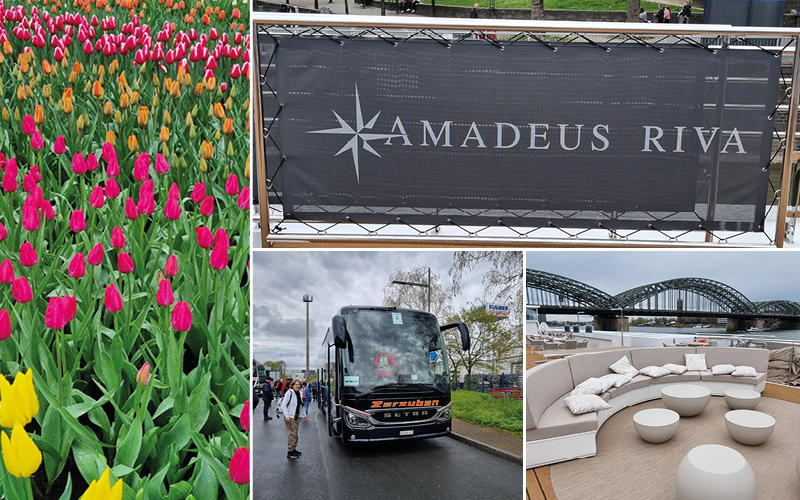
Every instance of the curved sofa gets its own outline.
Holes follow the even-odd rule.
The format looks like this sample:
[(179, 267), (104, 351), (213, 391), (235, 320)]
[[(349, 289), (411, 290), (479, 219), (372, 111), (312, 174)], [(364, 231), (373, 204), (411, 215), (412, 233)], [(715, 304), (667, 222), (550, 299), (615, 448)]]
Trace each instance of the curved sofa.
[[(527, 371), (525, 378), (526, 442), (526, 467), (530, 468), (573, 459), (596, 455), (595, 437), (602, 424), (615, 413), (629, 406), (661, 397), (661, 390), (664, 386), (679, 383), (696, 384), (709, 388), (713, 395), (722, 396), (727, 389), (746, 388), (761, 392), (765, 389), (769, 353), (768, 349), (711, 347), (658, 347), (654, 348), (637, 348), (579, 354), (541, 364)], [(680, 375), (669, 375), (653, 378), (640, 374), (619, 388), (612, 388), (600, 396), (612, 407), (606, 410), (578, 415), (573, 415), (563, 401), (577, 385), (588, 379), (614, 373), (609, 367), (624, 355), (637, 370), (651, 365), (662, 366), (669, 363), (685, 365), (684, 354), (705, 353), (708, 371), (687, 371)], [(712, 375), (711, 367), (719, 364), (746, 365), (756, 368), (757, 377), (734, 377), (730, 375)]]

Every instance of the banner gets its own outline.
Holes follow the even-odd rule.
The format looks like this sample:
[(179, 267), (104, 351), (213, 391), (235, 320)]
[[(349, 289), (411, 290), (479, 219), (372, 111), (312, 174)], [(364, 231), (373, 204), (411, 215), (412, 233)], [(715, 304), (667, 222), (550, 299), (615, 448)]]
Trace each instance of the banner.
[(708, 24), (717, 24), (741, 26), (784, 27), (785, 0), (706, 0), (704, 8), (703, 23)]
[(432, 40), (407, 40), (394, 45), (379, 39), (345, 40), (343, 45), (326, 38), (281, 38), (275, 55), (280, 125), (284, 211), (290, 217), (313, 220), (351, 220), (369, 222), (417, 222), (496, 223), (499, 217), (516, 225), (541, 225), (544, 221), (563, 219), (564, 225), (582, 226), (614, 217), (622, 225), (639, 228), (654, 217), (676, 227), (697, 226), (697, 221), (733, 222), (737, 230), (755, 229), (764, 207), (772, 129), (780, 60), (762, 51), (718, 50), (676, 45), (661, 51), (651, 46), (600, 47), (576, 42), (551, 48), (536, 42), (519, 42), (502, 49), (483, 41), (447, 44)]

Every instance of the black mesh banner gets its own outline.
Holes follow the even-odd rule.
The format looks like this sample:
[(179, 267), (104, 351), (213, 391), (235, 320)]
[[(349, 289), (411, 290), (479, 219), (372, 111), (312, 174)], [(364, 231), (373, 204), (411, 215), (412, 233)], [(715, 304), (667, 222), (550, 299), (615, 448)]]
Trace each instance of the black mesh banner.
[(703, 23), (708, 24), (728, 24), (736, 26), (749, 26), (780, 27), (784, 26), (785, 0), (705, 0)]
[(621, 46), (608, 49), (587, 43), (545, 44), (525, 41), (499, 47), (483, 40), (453, 44), (432, 40), (408, 40), (395, 44), (379, 39), (334, 40), (320, 37), (280, 37), (274, 55), (280, 111), (279, 145), (282, 156), (282, 203), (287, 218), (362, 222), (471, 223), (537, 226), (555, 221), (562, 226), (587, 226), (599, 221), (617, 227), (645, 227), (657, 220), (659, 228), (715, 228), (757, 230), (764, 211), (769, 160), (780, 58), (758, 50), (712, 50), (689, 46)]

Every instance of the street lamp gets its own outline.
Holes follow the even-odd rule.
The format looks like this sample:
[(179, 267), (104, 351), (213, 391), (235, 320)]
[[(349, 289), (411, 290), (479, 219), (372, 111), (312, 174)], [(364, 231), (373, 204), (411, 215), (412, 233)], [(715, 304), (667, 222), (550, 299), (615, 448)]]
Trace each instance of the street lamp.
[(413, 286), (417, 286), (425, 288), (428, 288), (428, 305), (427, 309), (429, 313), (431, 310), (431, 270), (429, 266), (428, 271), (428, 284), (416, 283), (412, 282), (398, 281), (399, 280), (392, 281), (392, 284), (405, 285)]
[(306, 367), (305, 378), (308, 379), (310, 371), (309, 370), (309, 309), (309, 305), (313, 300), (313, 296), (308, 295), (304, 295), (303, 300), (306, 304), (306, 359)]
[(576, 324), (578, 328), (578, 332), (580, 331), (579, 318), (580, 314), (584, 314), (584, 312), (583, 311), (579, 311), (577, 312), (576, 313)]
[(621, 339), (621, 344), (624, 348), (624, 316), (623, 309), (622, 307), (618, 307), (616, 308), (612, 308), (612, 310), (618, 310), (620, 311), (621, 321), (620, 325)]

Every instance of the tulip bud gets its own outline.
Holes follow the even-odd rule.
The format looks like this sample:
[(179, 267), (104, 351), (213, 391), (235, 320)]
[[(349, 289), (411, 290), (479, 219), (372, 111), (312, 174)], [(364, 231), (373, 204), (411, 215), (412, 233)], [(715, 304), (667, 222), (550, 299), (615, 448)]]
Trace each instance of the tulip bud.
[(250, 400), (246, 400), (244, 404), (241, 412), (239, 417), (242, 428), (246, 431), (250, 431)]
[(74, 210), (71, 215), (69, 225), (70, 229), (74, 232), (83, 232), (86, 228), (86, 224), (84, 215), (83, 210)]
[(121, 191), (119, 186), (113, 177), (106, 181), (105, 188), (105, 194), (106, 198), (111, 199), (116, 199), (119, 195)]
[(213, 214), (214, 206), (214, 198), (211, 196), (207, 196), (203, 201), (200, 208), (201, 215), (208, 217)]
[(250, 454), (246, 447), (239, 447), (234, 453), (231, 459), (229, 467), (229, 475), (235, 484), (248, 484), (250, 481)]
[(81, 252), (75, 254), (73, 258), (70, 262), (68, 269), (68, 275), (73, 278), (82, 278), (85, 274), (85, 262), (83, 253)]
[(177, 259), (175, 255), (170, 255), (165, 263), (164, 274), (169, 277), (172, 277), (178, 274), (178, 266)]
[(159, 140), (163, 143), (165, 143), (169, 141), (170, 135), (170, 131), (168, 127), (162, 125), (161, 130), (159, 136)]
[(187, 302), (177, 301), (173, 309), (172, 318), (172, 328), (178, 331), (187, 331), (191, 328), (192, 322), (191, 308)]
[(32, 150), (40, 150), (44, 148), (43, 138), (40, 131), (36, 130), (31, 137), (30, 142)]
[(5, 240), (8, 236), (7, 230), (6, 229), (4, 225), (0, 222), (0, 241), (1, 241)]
[(226, 183), (225, 192), (231, 196), (237, 196), (239, 193), (239, 187), (238, 176), (235, 174), (231, 174), (228, 178)]
[(137, 114), (137, 121), (140, 126), (146, 126), (148, 122), (149, 118), (149, 111), (147, 106), (141, 106)]
[(138, 140), (135, 135), (130, 135), (128, 139), (128, 145), (129, 151), (134, 152), (138, 150), (139, 148)]
[(105, 307), (109, 312), (114, 313), (118, 312), (123, 309), (123, 303), (121, 295), (113, 282), (107, 286), (105, 293), (104, 299), (104, 303)]
[(196, 228), (197, 242), (199, 247), (206, 249), (210, 248), (212, 246), (213, 242), (211, 231), (208, 227), (201, 226)]
[(34, 117), (34, 122), (38, 125), (42, 125), (44, 121), (44, 115), (43, 108), (41, 104), (37, 104), (35, 108)]
[(22, 266), (28, 267), (32, 267), (38, 263), (38, 256), (35, 250), (32, 245), (28, 242), (24, 242), (21, 246), (20, 251), (20, 262)]
[(219, 141), (221, 137), (221, 133), (219, 129), (218, 129), (215, 131), (214, 138), (216, 141)]
[(233, 157), (235, 154), (235, 152), (233, 148), (233, 144), (232, 142), (228, 142), (226, 151), (226, 155), (229, 157)]
[(189, 128), (189, 135), (191, 139), (195, 138), (197, 134), (195, 125), (192, 124)]
[(157, 174), (164, 174), (168, 173), (169, 169), (169, 165), (166, 159), (163, 155), (159, 153), (156, 156), (155, 166), (155, 170)]
[(101, 264), (104, 257), (104, 251), (102, 243), (97, 243), (88, 254), (87, 259), (88, 263), (93, 266), (97, 266)]
[(164, 110), (163, 119), (163, 123), (166, 125), (170, 125), (171, 123), (171, 116), (168, 110), (166, 109)]
[(0, 310), (0, 341), (10, 338), (12, 330), (9, 315), (7, 310), (3, 309), (4, 310)]
[(66, 150), (65, 136), (61, 135), (57, 137), (53, 147), (53, 152), (56, 154), (63, 154)]
[(168, 306), (173, 304), (174, 300), (174, 296), (170, 281), (166, 279), (162, 279), (159, 283), (159, 288), (157, 294), (157, 301), (158, 305), (163, 307)]
[(237, 203), (240, 209), (245, 210), (249, 210), (250, 206), (250, 187), (248, 186), (243, 188), (238, 197)]
[(9, 259), (5, 259), (0, 266), (0, 283), (7, 284), (11, 284), (15, 277), (15, 272), (12, 264)]
[(125, 237), (123, 231), (121, 227), (114, 227), (112, 231), (111, 241), (114, 248), (119, 249), (124, 248), (125, 244)]
[(144, 386), (148, 384), (150, 376), (150, 367), (149, 362), (145, 362), (142, 366), (137, 373), (136, 381), (139, 385)]
[(219, 271), (227, 267), (228, 261), (228, 248), (224, 245), (215, 245), (211, 253), (210, 258), (210, 263), (211, 267)]
[(104, 203), (104, 197), (103, 188), (100, 186), (95, 186), (92, 191), (90, 197), (90, 207), (97, 209), (103, 207)]
[(229, 118), (226, 118), (223, 124), (223, 132), (227, 135), (229, 135), (233, 133), (233, 122), (232, 118), (228, 117)]
[(202, 182), (197, 182), (195, 185), (193, 190), (191, 194), (191, 200), (195, 203), (201, 203), (204, 199), (206, 195), (205, 184)]
[(12, 285), (12, 295), (15, 301), (22, 304), (26, 303), (32, 300), (33, 296), (32, 291), (25, 276), (22, 276), (13, 280)]
[(107, 143), (110, 143), (113, 147), (115, 144), (115, 135), (114, 131), (109, 130), (106, 133), (105, 139)]
[(176, 220), (180, 218), (180, 208), (178, 200), (172, 197), (170, 197), (166, 203), (164, 209), (165, 217), (170, 220)]
[(104, 115), (109, 116), (113, 114), (113, 106), (111, 102), (110, 101), (106, 101), (105, 106), (104, 104), (103, 111)]
[(125, 252), (121, 252), (118, 256), (118, 268), (121, 274), (126, 274), (130, 273), (135, 270), (135, 266), (129, 253)]
[(86, 120), (84, 114), (80, 114), (80, 115), (76, 123), (76, 127), (79, 132), (82, 131), (86, 124)]
[(126, 199), (125, 216), (130, 220), (134, 220), (138, 219), (138, 213), (136, 205), (131, 197)]

